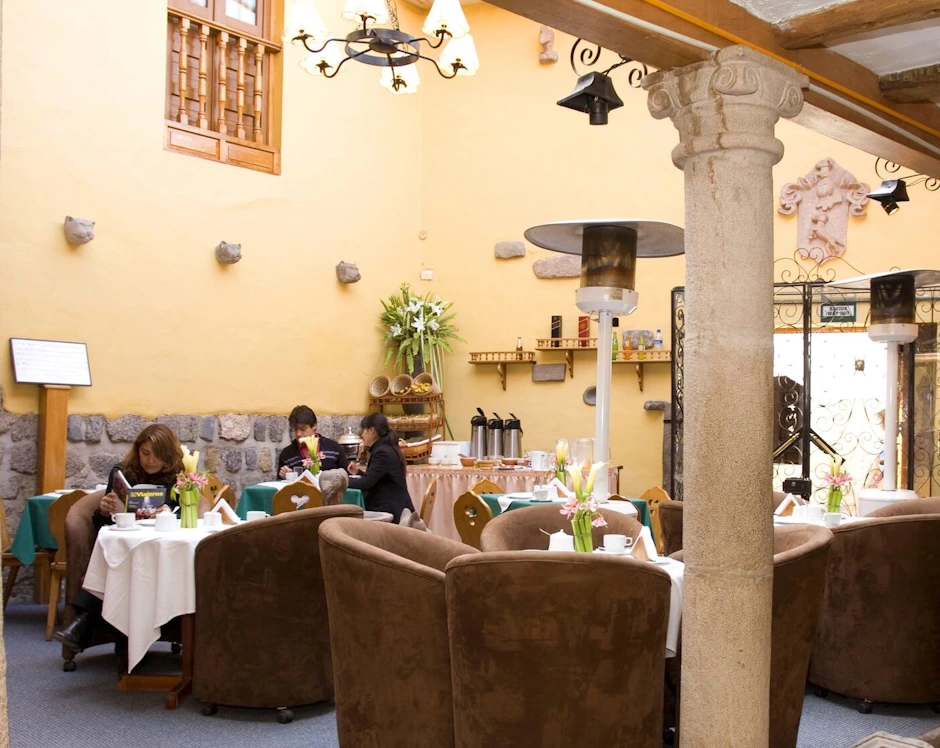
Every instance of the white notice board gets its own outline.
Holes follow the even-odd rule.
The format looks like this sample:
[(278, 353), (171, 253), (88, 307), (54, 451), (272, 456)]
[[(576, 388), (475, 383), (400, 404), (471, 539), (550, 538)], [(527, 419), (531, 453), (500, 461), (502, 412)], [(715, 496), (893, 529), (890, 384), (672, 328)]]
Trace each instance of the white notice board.
[(16, 383), (49, 384), (79, 386), (88, 386), (92, 385), (87, 349), (87, 345), (83, 343), (31, 339), (11, 338), (10, 342)]

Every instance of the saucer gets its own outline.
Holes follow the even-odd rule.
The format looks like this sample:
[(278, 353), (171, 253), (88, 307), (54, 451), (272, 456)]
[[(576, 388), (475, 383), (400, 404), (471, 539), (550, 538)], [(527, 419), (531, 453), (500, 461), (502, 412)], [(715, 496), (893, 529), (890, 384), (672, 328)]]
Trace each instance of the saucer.
[(117, 525), (113, 525), (109, 528), (113, 531), (119, 531), (123, 532), (143, 529), (137, 525), (129, 527), (118, 527)]
[(152, 519), (143, 519), (137, 520), (137, 524), (141, 526), (155, 526), (155, 519), (151, 518)]
[(655, 559), (650, 559), (650, 562), (659, 565), (665, 565), (671, 563), (672, 559), (665, 557), (658, 557)]
[(597, 551), (606, 553), (610, 555), (630, 555), (632, 551), (632, 548), (625, 548), (624, 550), (620, 551), (607, 550), (605, 547), (601, 546), (596, 549)]

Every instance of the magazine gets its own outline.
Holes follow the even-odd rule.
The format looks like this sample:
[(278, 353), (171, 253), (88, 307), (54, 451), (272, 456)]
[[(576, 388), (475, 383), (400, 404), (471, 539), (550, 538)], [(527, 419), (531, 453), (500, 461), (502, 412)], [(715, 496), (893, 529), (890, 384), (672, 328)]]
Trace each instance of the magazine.
[(150, 484), (137, 484), (132, 486), (120, 469), (116, 467), (110, 472), (106, 493), (114, 493), (123, 504), (125, 512), (136, 512), (143, 509), (151, 512), (166, 502), (167, 492), (166, 487)]

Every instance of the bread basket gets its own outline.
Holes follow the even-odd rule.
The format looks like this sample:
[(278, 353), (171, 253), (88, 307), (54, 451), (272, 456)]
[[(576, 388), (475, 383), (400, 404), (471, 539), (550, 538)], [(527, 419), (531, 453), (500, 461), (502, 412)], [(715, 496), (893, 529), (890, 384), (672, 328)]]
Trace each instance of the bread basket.
[(389, 391), (392, 396), (398, 397), (407, 395), (411, 392), (413, 384), (412, 376), (405, 374), (400, 374), (391, 380)]
[(389, 394), (390, 381), (388, 377), (383, 375), (380, 375), (373, 380), (369, 388), (369, 392), (372, 397), (383, 397)]
[(413, 382), (413, 394), (425, 395), (430, 394), (438, 394), (440, 391), (431, 374), (426, 371), (415, 376)]

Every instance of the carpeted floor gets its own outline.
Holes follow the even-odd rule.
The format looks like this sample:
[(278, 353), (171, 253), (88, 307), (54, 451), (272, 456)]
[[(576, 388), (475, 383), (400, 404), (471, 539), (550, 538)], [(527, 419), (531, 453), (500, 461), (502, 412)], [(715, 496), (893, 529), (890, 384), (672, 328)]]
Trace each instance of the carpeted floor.
[[(8, 693), (12, 748), (46, 748), (57, 744), (72, 748), (118, 745), (133, 748), (162, 748), (166, 746), (225, 746), (231, 748), (338, 748), (332, 704), (296, 709), (293, 724), (277, 725), (273, 711), (222, 709), (212, 717), (201, 716), (198, 703), (189, 698), (176, 712), (164, 711), (162, 693), (118, 692), (112, 647), (101, 647), (80, 655), (76, 672), (63, 673), (59, 645), (43, 639), (45, 607), (31, 604), (10, 604), (4, 621), (8, 674)], [(807, 693), (798, 748), (844, 748), (879, 730), (912, 738), (940, 727), (940, 716), (927, 707), (877, 706), (872, 715), (859, 715), (851, 701), (835, 697), (824, 700)], [(173, 668), (168, 645), (158, 644), (145, 662), (147, 669)]]

